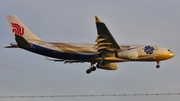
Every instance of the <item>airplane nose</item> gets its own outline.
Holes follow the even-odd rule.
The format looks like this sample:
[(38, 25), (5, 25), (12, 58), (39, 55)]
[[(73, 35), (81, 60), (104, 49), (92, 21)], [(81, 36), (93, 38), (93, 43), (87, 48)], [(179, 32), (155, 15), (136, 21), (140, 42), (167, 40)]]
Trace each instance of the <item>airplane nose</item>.
[(175, 56), (175, 55), (171, 50), (170, 52), (163, 54), (161, 54), (157, 56), (156, 57), (157, 60), (166, 60), (171, 58)]
[(169, 54), (168, 52), (169, 58), (175, 57), (174, 56), (176, 55), (172, 52), (170, 52)]

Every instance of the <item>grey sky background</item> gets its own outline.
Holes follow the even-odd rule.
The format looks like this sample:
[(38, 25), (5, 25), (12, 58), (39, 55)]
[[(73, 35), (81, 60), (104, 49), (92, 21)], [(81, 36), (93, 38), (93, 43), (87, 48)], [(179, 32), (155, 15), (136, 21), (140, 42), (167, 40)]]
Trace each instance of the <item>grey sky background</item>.
[[(115, 94), (148, 93), (180, 93), (180, 70), (179, 64), (180, 56), (179, 58), (180, 47), (179, 41), (180, 35), (179, 36), (180, 29), (180, 0), (100, 0), (80, 0), (76, 1), (64, 0), (1, 0), (0, 3), (0, 52), (0, 96), (17, 95), (61, 95), (84, 94)], [(19, 49), (8, 49), (2, 48), (11, 42), (15, 41), (7, 21), (6, 15), (17, 15), (22, 22), (34, 33), (40, 38), (47, 41), (78, 43), (94, 43), (97, 35), (95, 26), (94, 17), (96, 15), (103, 21), (104, 21), (119, 44), (128, 44), (157, 45), (167, 47), (177, 54), (175, 57), (169, 60), (161, 62), (161, 69), (155, 69), (156, 63), (139, 62), (119, 63), (119, 69), (116, 71), (108, 71), (99, 69), (89, 75), (84, 72), (89, 68), (89, 63), (79, 64), (66, 64), (48, 61), (42, 56)], [(0, 101), (55, 101), (59, 100), (68, 101), (72, 101), (76, 100), (81, 101), (125, 101), (179, 101), (180, 96), (142, 96), (138, 97), (95, 97), (73, 98), (46, 98), (20, 99), (16, 98), (12, 99), (0, 99)]]

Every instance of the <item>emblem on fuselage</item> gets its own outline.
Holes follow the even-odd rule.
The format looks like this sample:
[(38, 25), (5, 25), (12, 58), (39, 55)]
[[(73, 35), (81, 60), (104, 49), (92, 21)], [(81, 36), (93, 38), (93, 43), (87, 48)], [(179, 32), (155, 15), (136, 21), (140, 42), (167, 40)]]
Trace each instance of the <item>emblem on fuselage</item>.
[(144, 51), (145, 52), (147, 53), (145, 54), (152, 54), (154, 50), (154, 48), (150, 46), (145, 46)]

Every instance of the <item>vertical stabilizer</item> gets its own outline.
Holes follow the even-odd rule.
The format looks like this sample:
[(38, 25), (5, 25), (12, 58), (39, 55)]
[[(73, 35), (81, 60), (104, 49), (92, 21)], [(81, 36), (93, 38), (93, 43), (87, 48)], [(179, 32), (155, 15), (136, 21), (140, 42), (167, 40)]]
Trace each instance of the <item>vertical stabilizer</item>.
[(31, 40), (34, 41), (44, 41), (40, 39), (29, 30), (18, 18), (17, 16), (13, 15), (7, 15), (7, 18), (11, 28), (13, 34), (16, 35), (22, 36), (24, 39), (31, 41)]

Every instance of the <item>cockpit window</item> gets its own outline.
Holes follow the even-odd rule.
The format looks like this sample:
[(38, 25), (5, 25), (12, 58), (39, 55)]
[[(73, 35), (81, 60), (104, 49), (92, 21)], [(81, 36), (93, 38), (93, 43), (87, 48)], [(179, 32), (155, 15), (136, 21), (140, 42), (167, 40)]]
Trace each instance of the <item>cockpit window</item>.
[(171, 51), (169, 48), (168, 51)]

